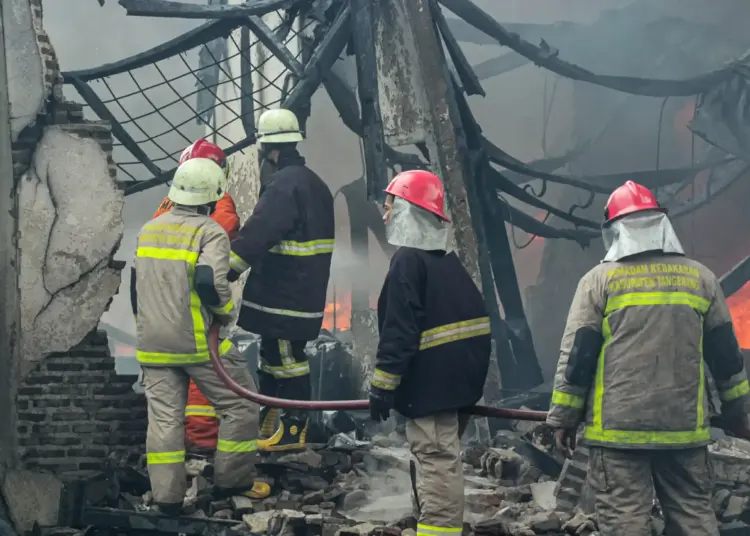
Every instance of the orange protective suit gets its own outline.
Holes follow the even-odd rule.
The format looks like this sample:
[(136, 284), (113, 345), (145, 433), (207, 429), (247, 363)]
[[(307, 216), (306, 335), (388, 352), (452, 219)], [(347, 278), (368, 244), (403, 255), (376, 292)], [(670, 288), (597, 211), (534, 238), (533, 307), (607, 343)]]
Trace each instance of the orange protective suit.
[[(187, 451), (200, 451), (215, 450), (217, 445), (219, 421), (214, 409), (208, 400), (200, 391), (195, 383), (190, 381), (185, 418), (185, 439)], [(211, 217), (226, 230), (231, 240), (237, 235), (239, 228), (239, 219), (234, 201), (229, 194), (225, 194), (217, 203)], [(163, 199), (152, 219), (170, 210), (175, 204), (167, 198)]]

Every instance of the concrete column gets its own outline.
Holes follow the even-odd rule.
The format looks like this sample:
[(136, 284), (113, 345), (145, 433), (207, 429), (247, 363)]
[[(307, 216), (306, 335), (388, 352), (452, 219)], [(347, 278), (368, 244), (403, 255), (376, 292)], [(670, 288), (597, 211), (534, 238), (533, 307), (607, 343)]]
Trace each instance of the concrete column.
[(1, 2), (0, 7), (0, 305), (0, 346), (4, 349), (0, 355), (0, 411), (4, 416), (4, 424), (0, 428), (0, 482), (4, 475), (3, 467), (12, 466), (15, 462), (17, 449), (15, 432), (16, 418), (17, 366), (19, 359), (20, 307), (17, 267), (17, 244), (16, 239), (18, 227), (17, 210), (12, 159), (9, 96), (5, 33), (7, 19), (4, 12), (8, 7), (6, 2)]

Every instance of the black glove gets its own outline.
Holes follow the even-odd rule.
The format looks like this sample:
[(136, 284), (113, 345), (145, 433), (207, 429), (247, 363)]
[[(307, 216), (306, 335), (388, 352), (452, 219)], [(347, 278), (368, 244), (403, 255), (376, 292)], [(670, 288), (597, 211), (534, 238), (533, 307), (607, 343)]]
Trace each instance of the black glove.
[(390, 410), (394, 407), (395, 391), (390, 391), (371, 386), (369, 398), (370, 410), (370, 414), (372, 419), (377, 422), (386, 421), (390, 416)]

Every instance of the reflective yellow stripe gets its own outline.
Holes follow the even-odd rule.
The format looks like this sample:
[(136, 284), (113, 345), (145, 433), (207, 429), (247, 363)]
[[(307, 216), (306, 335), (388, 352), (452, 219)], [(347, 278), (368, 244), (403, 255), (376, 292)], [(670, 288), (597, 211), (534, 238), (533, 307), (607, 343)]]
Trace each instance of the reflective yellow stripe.
[(212, 311), (213, 311), (218, 314), (225, 315), (229, 315), (234, 309), (234, 305), (231, 299), (228, 303), (223, 306), (217, 307), (211, 307)]
[(185, 463), (185, 450), (179, 450), (181, 451), (163, 452), (151, 452), (147, 453), (147, 463), (151, 465), (160, 464), (170, 464)]
[(720, 392), (720, 399), (724, 402), (729, 402), (741, 397), (750, 393), (750, 385), (746, 379), (737, 385), (727, 390)]
[(230, 350), (233, 346), (233, 345), (232, 341), (228, 339), (223, 339), (225, 340), (222, 340), (219, 346), (219, 351), (220, 355), (223, 355), (230, 351)]
[(250, 269), (250, 265), (243, 260), (240, 256), (233, 251), (231, 251), (230, 254), (229, 265), (232, 270), (241, 274)]
[(139, 237), (139, 243), (144, 242), (153, 243), (159, 245), (173, 246), (180, 245), (187, 246), (195, 250), (200, 249), (200, 238), (193, 235), (173, 235), (153, 233), (144, 234), (142, 233)]
[(581, 396), (575, 395), (570, 394), (559, 391), (553, 391), (552, 396), (551, 403), (557, 405), (579, 409), (584, 408), (585, 404), (585, 398)]
[(644, 431), (603, 429), (604, 372), (606, 351), (612, 339), (611, 327), (609, 321), (609, 314), (626, 307), (639, 306), (684, 305), (690, 306), (702, 315), (708, 310), (711, 302), (701, 297), (685, 292), (635, 292), (608, 298), (605, 310), (605, 316), (602, 324), (603, 344), (599, 355), (594, 388), (592, 425), (585, 427), (584, 439), (605, 443), (616, 443), (634, 445), (687, 444), (701, 442), (710, 440), (710, 429), (704, 426), (703, 399), (705, 395), (704, 363), (701, 355), (699, 367), (699, 381), (696, 412), (696, 426), (695, 430), (677, 431)]
[(257, 449), (257, 440), (243, 441), (231, 441), (223, 439), (218, 439), (217, 446), (217, 451), (232, 453), (246, 453), (255, 452)]
[(334, 244), (334, 239), (323, 239), (304, 242), (290, 241), (282, 241), (268, 251), (275, 254), (294, 256), (309, 256), (321, 254), (328, 254), (333, 252)]
[(638, 292), (625, 294), (609, 298), (607, 302), (604, 314), (607, 316), (615, 311), (626, 307), (637, 306), (680, 305), (686, 305), (691, 307), (703, 314), (707, 311), (710, 306), (710, 302), (702, 297), (686, 292)]
[(143, 364), (154, 366), (174, 366), (196, 364), (205, 362), (210, 359), (208, 351), (197, 353), (176, 354), (160, 352), (150, 352), (137, 350), (136, 355), (137, 361)]
[(285, 379), (304, 376), (310, 374), (310, 367), (309, 362), (303, 362), (299, 363), (295, 363), (278, 366), (271, 366), (263, 363), (259, 366), (261, 370), (270, 374), (277, 379)]
[(292, 365), (292, 366), (296, 364), (296, 360), (293, 354), (291, 342), (287, 340), (279, 339), (278, 342), (278, 346), (281, 362), (284, 365)]
[(136, 253), (137, 257), (164, 260), (184, 261), (194, 265), (197, 262), (200, 252), (180, 249), (166, 248), (147, 246), (139, 246)]
[(447, 534), (462, 534), (462, 527), (440, 527), (428, 525), (418, 524), (417, 527), (417, 535), (425, 535), (439, 536)]
[(449, 324), (436, 327), (426, 331), (421, 334), (420, 346), (419, 349), (423, 350), (447, 343), (490, 334), (490, 325), (488, 316)]
[(271, 314), (301, 318), (322, 318), (324, 315), (323, 311), (319, 312), (305, 312), (267, 307), (256, 303), (245, 300), (242, 301), (243, 305), (250, 308)]
[(400, 384), (401, 380), (401, 376), (399, 375), (388, 373), (379, 369), (374, 369), (371, 385), (384, 390), (395, 390)]
[[(193, 274), (200, 252), (180, 249), (145, 246), (138, 246), (136, 253), (137, 257), (164, 260), (183, 261), (188, 263), (189, 296), (190, 310), (192, 320), (195, 349), (195, 353), (178, 353), (153, 352), (136, 350), (136, 358), (141, 363), (154, 366), (175, 366), (201, 363), (209, 360), (208, 346), (206, 335), (206, 329), (203, 319), (200, 299), (195, 291)], [(199, 234), (199, 230), (190, 226), (173, 224), (159, 224), (159, 226), (175, 226), (179, 229), (192, 229)]]
[(143, 226), (143, 232), (150, 232), (165, 233), (184, 234), (198, 236), (202, 235), (202, 229), (195, 226), (183, 223), (160, 223), (152, 221), (147, 223)]
[(212, 406), (194, 405), (186, 406), (185, 416), (198, 416), (205, 417), (218, 418), (214, 408)]

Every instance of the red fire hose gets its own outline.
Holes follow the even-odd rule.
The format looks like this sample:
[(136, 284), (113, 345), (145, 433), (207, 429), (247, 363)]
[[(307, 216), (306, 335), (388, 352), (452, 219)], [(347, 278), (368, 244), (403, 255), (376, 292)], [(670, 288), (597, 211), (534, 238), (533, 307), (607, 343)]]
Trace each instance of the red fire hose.
[[(330, 410), (367, 410), (369, 406), (369, 400), (319, 401), (305, 401), (274, 398), (250, 391), (235, 381), (229, 374), (219, 356), (219, 326), (215, 324), (209, 329), (208, 341), (210, 356), (213, 367), (217, 374), (229, 389), (239, 396), (260, 405), (288, 409), (298, 409), (323, 411)], [(548, 413), (541, 411), (526, 410), (481, 406), (474, 406), (468, 412), (474, 415), (505, 419), (544, 422)]]

